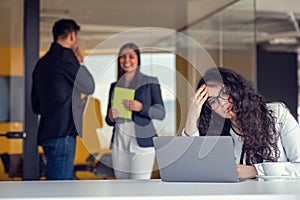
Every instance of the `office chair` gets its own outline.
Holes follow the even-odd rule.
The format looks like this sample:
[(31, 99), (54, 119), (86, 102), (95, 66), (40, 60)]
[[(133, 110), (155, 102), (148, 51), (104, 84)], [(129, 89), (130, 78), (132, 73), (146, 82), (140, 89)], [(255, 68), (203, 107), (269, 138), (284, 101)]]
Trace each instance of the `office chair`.
[[(8, 174), (8, 177), (12, 179), (16, 177), (22, 178), (23, 176), (23, 155), (21, 154), (14, 154), (2, 153), (0, 156), (4, 168), (4, 172)], [(40, 173), (39, 176), (41, 177), (45, 176), (46, 168), (46, 159), (44, 154), (39, 154), (39, 169)]]
[[(76, 172), (80, 171), (84, 171), (93, 172), (96, 177), (103, 179), (114, 178), (114, 172), (112, 166), (111, 151), (105, 151), (107, 152), (95, 153), (91, 153), (86, 159), (86, 163), (82, 164), (78, 164), (74, 165), (75, 176), (76, 176)], [(77, 179), (79, 178), (77, 177), (76, 177)]]
[[(74, 165), (75, 177), (79, 180), (79, 176), (75, 173), (80, 171), (92, 172), (98, 178), (104, 179), (109, 178), (114, 178), (112, 167), (111, 169), (111, 150), (107, 144), (111, 140), (108, 138), (103, 138), (103, 129), (101, 129), (103, 126), (103, 121), (102, 119), (100, 101), (95, 98), (90, 96), (88, 99), (87, 104), (84, 111), (83, 118), (83, 136), (77, 145), (77, 150), (82, 149), (80, 154), (87, 153), (86, 158), (83, 163), (77, 163)], [(110, 130), (104, 132), (111, 132)]]
[(14, 154), (2, 153), (4, 154), (0, 154), (0, 157), (2, 161), (4, 168), (5, 173), (7, 173), (9, 178), (20, 177), (22, 178), (23, 172), (23, 161), (22, 154)]
[[(16, 153), (10, 154), (6, 152), (1, 154), (0, 153), (0, 158), (2, 162), (4, 168), (4, 172), (7, 173), (9, 178), (13, 178), (17, 177), (22, 178), (23, 176), (23, 154), (18, 153), (17, 155)], [(0, 133), (0, 137), (5, 137), (9, 139), (22, 139), (26, 138), (26, 133), (22, 131), (23, 132), (14, 132)], [(44, 154), (39, 154), (39, 165), (40, 177), (45, 176), (46, 166), (45, 168), (46, 162), (46, 158)]]

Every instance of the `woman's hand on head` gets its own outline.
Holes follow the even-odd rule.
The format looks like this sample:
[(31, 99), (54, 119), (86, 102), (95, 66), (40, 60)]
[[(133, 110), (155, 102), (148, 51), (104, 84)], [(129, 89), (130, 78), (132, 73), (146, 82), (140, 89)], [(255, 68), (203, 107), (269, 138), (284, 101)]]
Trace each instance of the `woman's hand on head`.
[(239, 179), (254, 178), (255, 178), (258, 173), (257, 172), (256, 168), (254, 166), (250, 165), (236, 165), (238, 176)]
[[(201, 85), (199, 89), (197, 89), (195, 93), (191, 99), (190, 102), (190, 108), (193, 108), (188, 110), (191, 111), (189, 110), (196, 111), (197, 111), (197, 114), (199, 114), (201, 110), (203, 105), (207, 99), (208, 97), (208, 90), (206, 85), (204, 84), (202, 85)], [(197, 117), (199, 117), (198, 115)]]
[(197, 130), (197, 121), (199, 117), (199, 113), (201, 112), (202, 107), (207, 99), (208, 97), (208, 92), (207, 87), (204, 83), (203, 85), (201, 85), (199, 89), (198, 89), (190, 100), (190, 103), (187, 118), (185, 126), (185, 130), (187, 134), (192, 134), (196, 132)]

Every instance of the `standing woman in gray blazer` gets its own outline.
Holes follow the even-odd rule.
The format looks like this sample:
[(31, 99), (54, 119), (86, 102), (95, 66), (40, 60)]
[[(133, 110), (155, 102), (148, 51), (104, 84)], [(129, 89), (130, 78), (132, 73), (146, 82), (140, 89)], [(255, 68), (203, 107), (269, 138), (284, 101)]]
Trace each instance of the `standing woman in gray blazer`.
[[(106, 120), (107, 124), (114, 127), (112, 141), (112, 156), (114, 172), (117, 179), (150, 179), (155, 159), (155, 151), (153, 145), (152, 138), (157, 135), (151, 119), (163, 120), (165, 116), (165, 111), (162, 99), (160, 86), (157, 78), (144, 75), (140, 71), (140, 52), (138, 46), (132, 43), (127, 43), (121, 47), (118, 56), (118, 78), (117, 82), (112, 83), (110, 89)], [(129, 88), (135, 90), (134, 100), (124, 99), (123, 103), (127, 110), (132, 111), (131, 119), (127, 119), (119, 117), (119, 111), (113, 107), (112, 102), (114, 98), (114, 91), (115, 87)]]

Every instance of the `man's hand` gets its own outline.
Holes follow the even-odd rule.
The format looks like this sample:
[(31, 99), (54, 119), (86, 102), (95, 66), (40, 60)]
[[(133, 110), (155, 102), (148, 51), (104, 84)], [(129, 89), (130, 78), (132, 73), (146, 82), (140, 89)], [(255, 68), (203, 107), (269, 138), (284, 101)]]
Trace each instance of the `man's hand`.
[(79, 62), (79, 63), (83, 63), (83, 58), (81, 53), (79, 49), (79, 47), (75, 49), (74, 53), (76, 57)]

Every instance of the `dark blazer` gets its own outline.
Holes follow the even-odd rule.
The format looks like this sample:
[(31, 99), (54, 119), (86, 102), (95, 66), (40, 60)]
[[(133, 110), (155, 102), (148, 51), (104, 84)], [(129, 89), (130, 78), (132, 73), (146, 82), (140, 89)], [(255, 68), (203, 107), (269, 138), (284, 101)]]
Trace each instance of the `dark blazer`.
[(84, 102), (81, 98), (81, 93), (88, 94), (93, 94), (95, 86), (93, 79), (86, 67), (80, 65), (72, 50), (61, 46), (57, 43), (52, 43), (50, 50), (38, 61), (33, 72), (32, 79), (32, 85), (31, 102), (34, 113), (40, 114), (40, 119), (38, 131), (38, 143), (48, 140), (67, 136), (68, 135), (75, 136), (82, 133), (82, 114), (84, 106)]
[[(152, 120), (153, 119), (163, 120), (165, 116), (165, 112), (164, 105), (162, 99), (160, 86), (157, 78), (148, 76), (141, 74), (140, 82), (138, 87), (136, 87), (135, 95), (134, 99), (140, 101), (143, 105), (143, 109), (139, 112), (132, 112), (132, 119), (134, 123), (135, 132), (139, 146), (144, 147), (149, 147), (153, 146), (152, 138), (157, 135), (156, 131), (153, 125)], [(107, 114), (105, 120), (108, 125), (113, 126), (117, 123), (123, 123), (124, 119), (117, 118), (113, 121), (108, 120), (108, 112), (112, 105), (111, 102), (113, 96), (113, 92), (115, 87), (117, 83), (116, 82), (111, 84), (109, 95), (109, 99), (108, 103)], [(113, 133), (112, 141), (113, 143), (114, 135)]]

